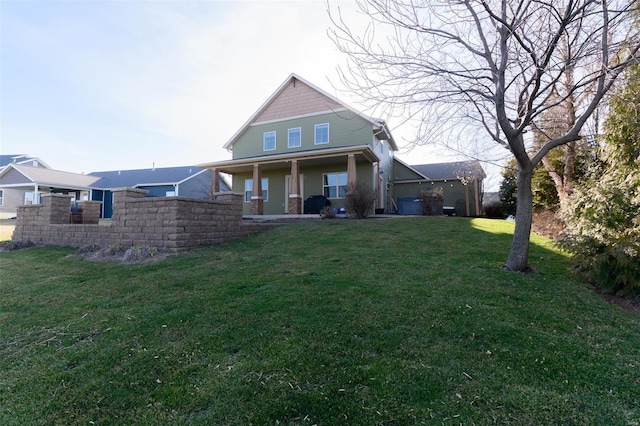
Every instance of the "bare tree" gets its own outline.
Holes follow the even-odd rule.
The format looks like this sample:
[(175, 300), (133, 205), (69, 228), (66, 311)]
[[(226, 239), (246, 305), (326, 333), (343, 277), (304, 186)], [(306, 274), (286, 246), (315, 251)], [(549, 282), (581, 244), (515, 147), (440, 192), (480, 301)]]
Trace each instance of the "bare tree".
[[(494, 142), (509, 150), (518, 163), (518, 199), (515, 231), (505, 270), (527, 271), (532, 213), (531, 181), (534, 168), (552, 149), (580, 139), (580, 131), (623, 70), (637, 59), (640, 46), (637, 28), (630, 24), (633, 9), (638, 7), (636, 1), (594, 0), (357, 0), (359, 8), (369, 19), (369, 25), (363, 34), (356, 34), (339, 10), (329, 11), (333, 24), (330, 35), (339, 49), (349, 56), (349, 68), (341, 70), (344, 83), (364, 98), (395, 108), (394, 112), (407, 117), (419, 117), (422, 123), (416, 138), (426, 140), (440, 136), (444, 128), (484, 129)], [(535, 120), (547, 110), (570, 99), (578, 108), (571, 128), (534, 149), (528, 134)]]

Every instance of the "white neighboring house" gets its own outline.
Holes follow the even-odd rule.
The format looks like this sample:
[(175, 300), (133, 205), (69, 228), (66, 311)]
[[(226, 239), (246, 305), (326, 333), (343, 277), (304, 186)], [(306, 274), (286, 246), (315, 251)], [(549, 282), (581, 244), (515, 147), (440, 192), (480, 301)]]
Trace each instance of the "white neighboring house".
[(0, 171), (0, 218), (11, 218), (16, 217), (18, 206), (39, 203), (42, 193), (58, 193), (72, 195), (73, 200), (90, 200), (91, 194), (90, 185), (97, 181), (98, 177), (54, 170), (38, 159), (25, 156), (13, 156), (16, 160), (2, 165)]

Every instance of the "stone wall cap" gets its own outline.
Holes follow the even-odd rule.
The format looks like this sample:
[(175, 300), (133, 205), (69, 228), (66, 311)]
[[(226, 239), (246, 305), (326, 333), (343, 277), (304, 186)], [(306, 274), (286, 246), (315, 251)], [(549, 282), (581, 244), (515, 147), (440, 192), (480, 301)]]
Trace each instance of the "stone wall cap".
[(115, 188), (111, 189), (111, 192), (124, 192), (122, 191), (133, 192), (143, 193), (145, 194), (149, 192), (150, 191), (142, 189), (138, 188), (122, 187), (121, 187), (119, 188)]

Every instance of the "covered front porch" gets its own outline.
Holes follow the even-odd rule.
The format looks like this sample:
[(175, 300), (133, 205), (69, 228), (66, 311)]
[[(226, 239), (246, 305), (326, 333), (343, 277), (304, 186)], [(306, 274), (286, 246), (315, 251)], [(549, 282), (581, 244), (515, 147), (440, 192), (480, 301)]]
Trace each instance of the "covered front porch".
[[(254, 157), (202, 164), (198, 167), (212, 169), (215, 182), (219, 173), (226, 173), (233, 177), (232, 187), (234, 192), (244, 193), (243, 215), (296, 215), (305, 214), (304, 199), (310, 196), (326, 196), (334, 207), (341, 207), (344, 201), (344, 189), (348, 183), (359, 181), (366, 183), (380, 193), (382, 187), (377, 156), (370, 146), (363, 145), (268, 156)], [(384, 194), (379, 194), (378, 199), (383, 202)]]

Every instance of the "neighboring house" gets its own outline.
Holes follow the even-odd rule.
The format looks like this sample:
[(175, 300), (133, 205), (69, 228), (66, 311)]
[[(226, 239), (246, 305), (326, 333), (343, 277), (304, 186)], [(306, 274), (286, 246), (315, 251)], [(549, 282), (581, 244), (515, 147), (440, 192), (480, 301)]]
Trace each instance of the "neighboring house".
[(36, 157), (32, 157), (25, 154), (14, 154), (12, 155), (0, 155), (0, 171), (1, 171), (10, 164), (20, 164), (51, 169), (49, 166)]
[(109, 219), (112, 215), (113, 198), (112, 189), (125, 187), (143, 189), (148, 191), (147, 196), (152, 197), (179, 196), (204, 199), (212, 198), (214, 192), (223, 192), (231, 190), (229, 185), (222, 176), (218, 176), (218, 186), (212, 188), (212, 171), (194, 166), (174, 167), (128, 170), (94, 172), (87, 175), (96, 178), (96, 182), (92, 184), (91, 200), (103, 202), (102, 207), (101, 217)]
[(22, 164), (16, 161), (8, 164), (0, 170), (0, 218), (15, 217), (18, 206), (27, 204), (40, 203), (40, 198), (43, 193), (59, 193), (72, 195), (74, 200), (90, 200), (91, 190), (90, 185), (99, 180), (95, 177), (50, 169), (37, 159), (32, 159)]
[(343, 208), (346, 184), (357, 181), (366, 183), (377, 192), (376, 208), (389, 209), (391, 205), (388, 191), (393, 165), (393, 154), (397, 147), (385, 122), (362, 114), (293, 73), (223, 147), (232, 151), (232, 160), (203, 164), (199, 166), (233, 175), (233, 192), (244, 193), (244, 214), (303, 214), (304, 200), (311, 196), (326, 195), (334, 208)]
[(397, 146), (384, 120), (368, 117), (298, 76), (292, 73), (223, 147), (232, 151), (232, 160), (207, 163), (198, 166), (233, 175), (233, 191), (244, 194), (243, 214), (261, 215), (294, 214), (306, 213), (303, 201), (312, 196), (326, 196), (334, 209), (344, 207), (345, 188), (348, 183), (357, 181), (365, 183), (377, 193), (375, 210), (389, 213), (420, 214), (414, 210), (399, 208), (407, 197), (414, 201), (420, 189), (442, 187), (446, 206), (454, 206), (458, 214), (475, 215), (481, 210), (477, 207), (484, 173), (477, 163), (473, 163), (475, 178), (471, 179), (463, 165), (468, 163), (444, 163), (450, 165), (432, 165), (410, 166), (393, 157)]
[(441, 190), (444, 199), (445, 213), (463, 216), (478, 216), (482, 214), (482, 183), (486, 176), (479, 162), (475, 161), (454, 162), (414, 165), (410, 166), (397, 159), (394, 168), (394, 192), (398, 213), (403, 214), (420, 214), (421, 209), (420, 204), (416, 197), (420, 191), (429, 190)]

